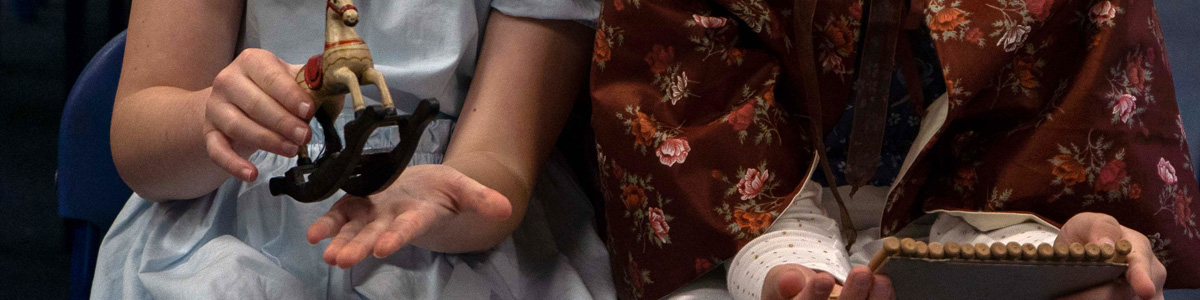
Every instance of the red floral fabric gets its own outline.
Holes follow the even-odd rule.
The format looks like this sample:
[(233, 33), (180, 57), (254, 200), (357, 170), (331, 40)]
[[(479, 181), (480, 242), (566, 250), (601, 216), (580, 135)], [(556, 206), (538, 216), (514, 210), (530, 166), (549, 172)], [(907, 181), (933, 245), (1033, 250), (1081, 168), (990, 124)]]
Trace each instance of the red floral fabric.
[[(823, 116), (839, 116), (852, 92), (865, 3), (857, 0), (818, 1), (811, 27), (813, 58), (798, 58), (791, 1), (767, 0), (663, 1), (605, 0), (596, 37), (592, 73), (593, 117), (614, 276), (623, 298), (659, 298), (710, 270), (716, 262), (731, 258), (742, 245), (761, 234), (786, 207), (812, 164), (808, 101), (819, 101)], [(1183, 133), (1163, 43), (1153, 5), (1144, 1), (1048, 0), (1007, 1), (1001, 0), (963, 1), (929, 0), (921, 13), (942, 64), (950, 107), (947, 119), (890, 195), (883, 221), (886, 236), (929, 210), (1026, 211), (1059, 223), (1082, 211), (1105, 212), (1149, 237), (1157, 255), (1168, 266), (1168, 287), (1200, 287), (1200, 229), (1195, 220), (1197, 185)], [(800, 79), (785, 73), (802, 59), (811, 59), (819, 72), (820, 99), (803, 99)], [(827, 129), (839, 120), (827, 117), (821, 119)]]

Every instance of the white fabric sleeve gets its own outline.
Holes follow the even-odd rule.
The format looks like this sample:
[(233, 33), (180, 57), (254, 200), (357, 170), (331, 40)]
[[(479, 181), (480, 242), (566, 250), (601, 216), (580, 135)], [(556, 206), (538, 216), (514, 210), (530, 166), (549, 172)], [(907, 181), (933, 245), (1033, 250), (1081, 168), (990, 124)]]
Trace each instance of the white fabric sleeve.
[(601, 9), (601, 3), (597, 0), (491, 0), (491, 7), (507, 15), (540, 19), (571, 20), (588, 25), (595, 24)]
[(975, 243), (984, 243), (989, 244), (997, 242), (1005, 243), (1012, 242), (1023, 244), (1027, 243), (1036, 245), (1042, 243), (1052, 244), (1057, 237), (1059, 232), (1058, 228), (1033, 221), (1026, 221), (990, 230), (984, 231), (970, 224), (961, 217), (941, 212), (931, 227), (929, 241), (938, 242)]
[(844, 280), (850, 269), (844, 244), (841, 238), (838, 223), (821, 208), (821, 186), (816, 184), (807, 185), (794, 199), (792, 204), (778, 218), (764, 234), (754, 239), (742, 248), (731, 262), (727, 276), (727, 286), (731, 295), (736, 299), (760, 299), (766, 274), (775, 266), (786, 264), (798, 264), (817, 271), (823, 271), (831, 274), (840, 281)]

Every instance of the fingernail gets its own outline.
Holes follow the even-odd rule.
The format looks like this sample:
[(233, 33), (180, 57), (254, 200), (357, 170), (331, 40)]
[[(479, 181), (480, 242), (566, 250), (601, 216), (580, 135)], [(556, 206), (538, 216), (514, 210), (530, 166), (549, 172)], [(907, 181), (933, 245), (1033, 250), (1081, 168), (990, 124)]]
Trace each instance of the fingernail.
[(307, 131), (305, 127), (296, 127), (293, 132), (293, 139), (298, 142), (302, 142), (306, 139), (307, 135)]
[(283, 153), (287, 155), (294, 155), (296, 154), (298, 150), (298, 146), (292, 143), (288, 142), (284, 142), (282, 149)]
[(1098, 239), (1097, 243), (1104, 245), (1115, 246), (1115, 242), (1111, 239), (1107, 237), (1103, 237), (1099, 239)]
[(299, 111), (299, 117), (303, 118), (303, 117), (307, 116), (308, 113), (311, 108), (311, 105), (307, 103), (300, 103), (298, 111)]
[(243, 180), (248, 181), (250, 181), (251, 180), (252, 170), (248, 169), (243, 169), (241, 172), (242, 176), (241, 176)]

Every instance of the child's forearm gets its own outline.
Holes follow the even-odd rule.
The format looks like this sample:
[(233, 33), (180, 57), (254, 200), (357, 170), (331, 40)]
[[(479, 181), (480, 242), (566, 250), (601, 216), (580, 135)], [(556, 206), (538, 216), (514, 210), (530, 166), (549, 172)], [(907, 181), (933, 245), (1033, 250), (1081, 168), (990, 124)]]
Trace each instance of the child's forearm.
[(230, 176), (212, 162), (206, 152), (202, 132), (202, 125), (204, 114), (204, 100), (210, 89), (190, 91), (172, 87), (151, 87), (123, 96), (115, 103), (110, 137), (112, 155), (118, 171), (125, 182), (140, 196), (150, 200), (187, 199), (198, 197), (212, 191)]
[(575, 22), (540, 20), (511, 17), (494, 11), (489, 19), (477, 69), (444, 163), (507, 197), (512, 205), (512, 215), (503, 221), (490, 221), (480, 218), (460, 217), (422, 236), (417, 242), (419, 246), (442, 252), (467, 252), (487, 249), (503, 241), (522, 220), (529, 196), (543, 163), (550, 152), (572, 106), (585, 86), (593, 31)]

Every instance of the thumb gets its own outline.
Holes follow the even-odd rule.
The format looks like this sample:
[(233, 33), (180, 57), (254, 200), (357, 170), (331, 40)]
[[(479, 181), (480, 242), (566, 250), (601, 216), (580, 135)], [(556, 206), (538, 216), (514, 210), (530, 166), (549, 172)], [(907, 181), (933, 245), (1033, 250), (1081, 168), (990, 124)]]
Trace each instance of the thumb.
[(1083, 243), (1093, 243), (1113, 245), (1123, 236), (1123, 231), (1122, 227), (1116, 219), (1106, 214), (1094, 213), (1080, 213), (1068, 220), (1063, 226), (1059, 236), (1056, 240), (1055, 244), (1076, 242)]
[(813, 273), (810, 271), (806, 272), (805, 268), (799, 265), (793, 264), (787, 264), (774, 267), (768, 273), (764, 281), (764, 285), (762, 293), (762, 299), (791, 299), (799, 295), (807, 282), (808, 273)]
[(512, 205), (508, 198), (502, 194), (455, 170), (451, 169), (452, 171), (447, 180), (442, 181), (445, 185), (442, 190), (446, 192), (453, 201), (454, 209), (458, 212), (476, 214), (495, 219), (504, 219), (510, 216), (512, 212)]

